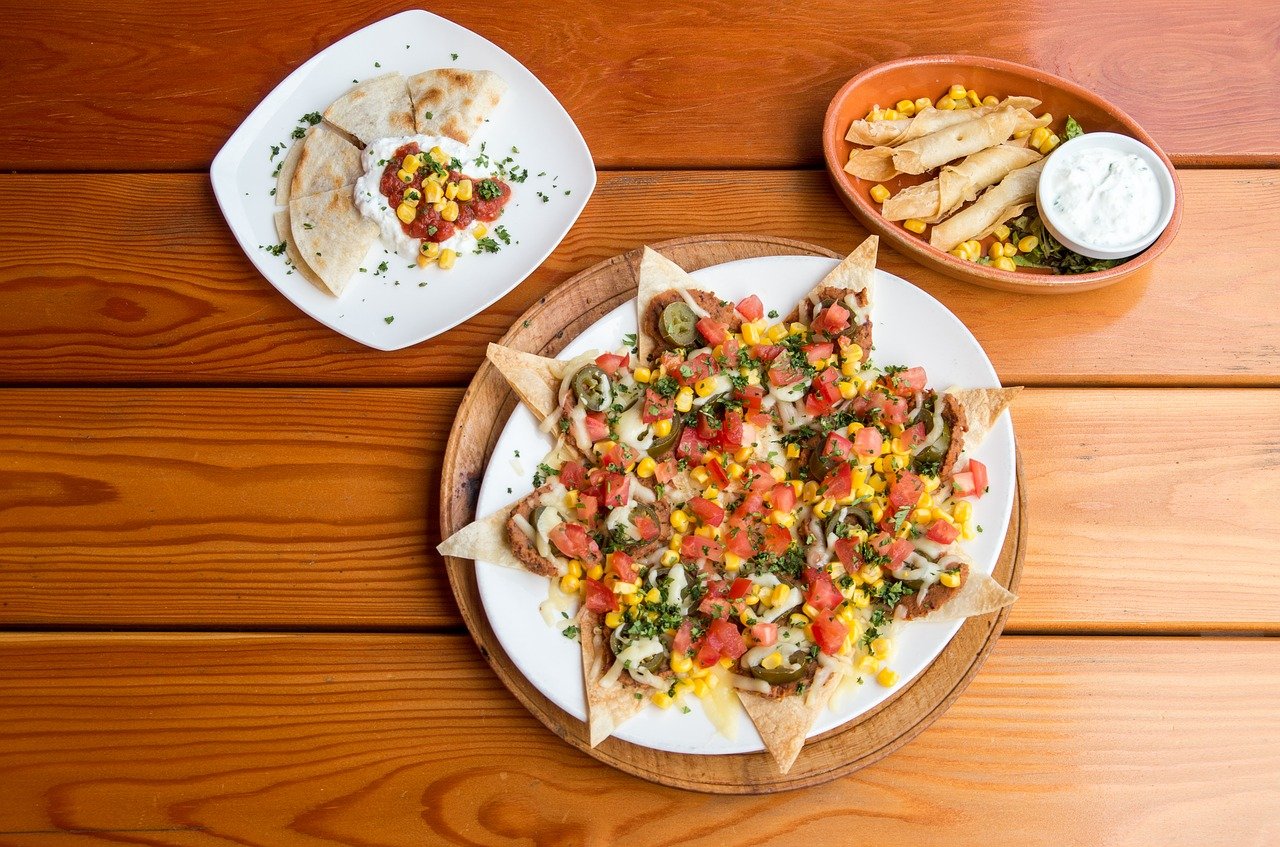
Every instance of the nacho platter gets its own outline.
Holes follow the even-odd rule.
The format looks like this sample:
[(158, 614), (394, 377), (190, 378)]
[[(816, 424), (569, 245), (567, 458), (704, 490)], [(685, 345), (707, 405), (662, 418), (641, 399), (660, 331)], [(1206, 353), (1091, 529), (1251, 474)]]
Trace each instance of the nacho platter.
[[(752, 745), (709, 747), (679, 742), (666, 747), (686, 754), (645, 749), (613, 738), (592, 750), (592, 754), (621, 767), (661, 781), (716, 791), (760, 791), (813, 783), (873, 760), (920, 728), (974, 669), (1004, 614), (996, 613), (954, 624), (949, 634), (918, 660), (918, 668), (906, 668), (901, 685), (890, 685), (879, 699), (837, 719), (820, 721), (807, 747), (788, 774), (781, 773), (778, 762), (760, 754), (727, 757), (691, 756), (687, 753), (740, 752), (752, 750)], [(635, 283), (635, 256), (621, 257), (583, 274), (518, 323), (504, 343), (523, 341), (542, 352), (554, 352), (589, 322), (608, 312), (610, 305), (626, 299)], [(449, 560), (450, 574), (469, 624), (504, 680), (531, 709), (563, 736), (585, 748), (589, 742), (567, 713), (583, 711), (546, 688), (543, 681), (523, 663), (516, 648), (514, 662), (506, 649), (514, 643), (493, 633), (494, 609), (483, 616), (477, 607), (480, 591), (469, 563)], [(792, 242), (754, 237), (730, 237), (715, 239), (690, 239), (661, 247), (692, 266), (745, 256), (775, 253), (821, 254), (825, 252)], [(487, 438), (464, 444), (455, 435), (447, 453), (445, 479), (473, 483), (498, 427), (494, 425)], [(479, 373), (458, 418), (462, 427), (480, 403), (487, 417), (503, 399), (506, 387), (487, 366)], [(1003, 550), (991, 525), (987, 526), (991, 560), (999, 558), (996, 576), (1007, 585), (1015, 578), (1021, 514), (1015, 516)], [(441, 515), (446, 533), (471, 519), (471, 505), (464, 491), (447, 484)], [(701, 715), (679, 715), (670, 710), (661, 714), (668, 730), (675, 723), (707, 723)], [(618, 728), (618, 735), (653, 749), (653, 740), (627, 734), (640, 717), (628, 720)], [(911, 708), (889, 708), (890, 717), (883, 717), (885, 702), (910, 702)], [(498, 454), (488, 472), (493, 483), (494, 469), (508, 465)], [(1009, 466), (1009, 504), (1013, 504), (1012, 462)], [(819, 271), (836, 263), (817, 259)], [(582, 315), (575, 320), (564, 320), (565, 314)], [(526, 459), (531, 469), (536, 456)]]

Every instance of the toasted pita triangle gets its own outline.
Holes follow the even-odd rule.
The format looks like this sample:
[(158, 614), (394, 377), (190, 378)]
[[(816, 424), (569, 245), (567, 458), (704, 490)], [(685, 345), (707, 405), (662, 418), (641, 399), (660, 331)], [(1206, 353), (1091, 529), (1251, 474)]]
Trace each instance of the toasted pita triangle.
[(496, 367), (516, 394), (541, 422), (553, 413), (559, 405), (558, 394), (563, 372), (563, 362), (490, 342), (486, 352), (487, 359)]
[(486, 119), (497, 107), (507, 88), (505, 81), (493, 71), (440, 68), (419, 73), (406, 80), (413, 108), (413, 118), (418, 133), (429, 135), (444, 135), (466, 144), (480, 128)]
[(832, 671), (815, 678), (816, 684), (802, 695), (792, 695), (771, 699), (752, 692), (740, 691), (739, 698), (761, 737), (767, 750), (774, 758), (780, 773), (786, 774), (795, 762), (816, 719), (827, 706), (839, 685), (840, 675)]
[(505, 567), (528, 572), (532, 572), (514, 556), (506, 535), (506, 524), (516, 503), (512, 503), (481, 519), (477, 520), (457, 531), (439, 544), (436, 549), (441, 555), (487, 562)]
[(634, 688), (620, 682), (608, 688), (600, 684), (605, 672), (603, 663), (607, 648), (604, 642), (604, 629), (599, 614), (591, 612), (584, 606), (579, 612), (577, 620), (582, 651), (582, 663), (586, 696), (590, 747), (594, 748), (606, 739), (624, 722), (640, 712), (647, 706), (648, 700)]
[(653, 351), (653, 341), (643, 329), (645, 315), (650, 302), (658, 295), (668, 291), (703, 289), (690, 274), (668, 258), (649, 247), (644, 246), (639, 268), (636, 307), (638, 334), (638, 360), (646, 363)]
[(946, 393), (952, 395), (963, 408), (967, 421), (965, 436), (966, 447), (974, 447), (981, 443), (987, 436), (999, 417), (1023, 388), (1019, 387), (999, 388), (968, 389), (950, 388)]
[(364, 81), (333, 102), (324, 112), (324, 119), (367, 145), (380, 138), (408, 136), (416, 132), (408, 89), (405, 79), (398, 73), (394, 72)]
[(341, 295), (379, 233), (378, 225), (363, 217), (356, 207), (351, 189), (344, 187), (327, 192), (293, 199), (289, 206), (292, 240), (298, 251), (317, 276), (334, 295)]
[(361, 175), (360, 152), (345, 136), (321, 124), (310, 129), (301, 144), (301, 152), (296, 162), (287, 197), (285, 201), (352, 186)]

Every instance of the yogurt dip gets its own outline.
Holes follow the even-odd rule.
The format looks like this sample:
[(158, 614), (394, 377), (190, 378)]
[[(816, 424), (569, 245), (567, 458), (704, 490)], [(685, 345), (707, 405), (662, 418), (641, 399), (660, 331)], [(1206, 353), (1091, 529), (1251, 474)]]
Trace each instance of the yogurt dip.
[(1150, 165), (1137, 154), (1103, 146), (1062, 151), (1063, 160), (1046, 169), (1039, 189), (1049, 214), (1056, 229), (1069, 240), (1102, 249), (1121, 248), (1139, 241), (1156, 227), (1160, 220), (1163, 205), (1160, 182)]

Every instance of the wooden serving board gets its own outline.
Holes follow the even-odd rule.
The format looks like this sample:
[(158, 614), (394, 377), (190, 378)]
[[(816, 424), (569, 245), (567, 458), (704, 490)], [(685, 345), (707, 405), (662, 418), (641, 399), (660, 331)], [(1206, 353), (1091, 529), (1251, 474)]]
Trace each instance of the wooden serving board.
[[(445, 557), (448, 576), (463, 617), (480, 650), (503, 683), (546, 726), (570, 744), (605, 763), (648, 780), (680, 788), (723, 794), (760, 794), (817, 785), (872, 764), (907, 743), (941, 715), (974, 677), (1002, 631), (1009, 609), (967, 621), (931, 665), (879, 707), (808, 741), (789, 774), (780, 775), (768, 753), (704, 756), (657, 751), (612, 738), (590, 749), (585, 724), (554, 705), (533, 686), (502, 650), (481, 606), (472, 561)], [(486, 361), (479, 369), (462, 400), (450, 435), (442, 468), (441, 537), (446, 537), (474, 519), (476, 501), (489, 456), (516, 402), (501, 375)], [(641, 250), (635, 249), (579, 273), (536, 303), (514, 325), (500, 343), (551, 357), (600, 317), (635, 295)], [(743, 258), (777, 255), (813, 255), (839, 258), (833, 251), (799, 241), (776, 237), (735, 234), (681, 238), (650, 245), (689, 271)], [(1020, 459), (1014, 512), (994, 577), (1011, 590), (1016, 590), (1025, 551), (1026, 528)]]

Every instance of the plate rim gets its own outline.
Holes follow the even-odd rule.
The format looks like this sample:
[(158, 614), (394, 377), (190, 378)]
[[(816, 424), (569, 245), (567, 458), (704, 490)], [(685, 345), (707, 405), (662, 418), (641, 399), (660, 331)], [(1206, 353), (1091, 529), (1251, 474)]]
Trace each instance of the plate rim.
[[(388, 16), (352, 31), (317, 52), (292, 71), (263, 96), (227, 139), (212, 160), (209, 171), (213, 193), (224, 220), (241, 250), (261, 276), (280, 296), (313, 321), (361, 345), (384, 352), (391, 352), (420, 344), (453, 329), (484, 311), (528, 279), (564, 240), (584, 211), (598, 183), (598, 175), (590, 149), (572, 116), (550, 89), (519, 60), (488, 38), (452, 20), (422, 9), (411, 9)], [(340, 321), (331, 321), (315, 313), (293, 297), (271, 274), (272, 267), (255, 247), (249, 231), (247, 214), (241, 214), (235, 205), (239, 200), (234, 184), (235, 172), (253, 136), (281, 107), (272, 107), (272, 101), (285, 99), (304, 83), (326, 56), (346, 42), (372, 29), (417, 19), (430, 23), (441, 22), (464, 30), (482, 41), (491, 49), (511, 60), (527, 77), (526, 81), (541, 90), (559, 110), (572, 134), (566, 134), (560, 143), (572, 148), (575, 156), (580, 153), (588, 165), (589, 181), (577, 197), (561, 231), (539, 256), (531, 257), (528, 270), (477, 307), (438, 330), (397, 342), (380, 341), (376, 337), (364, 338)]]

